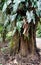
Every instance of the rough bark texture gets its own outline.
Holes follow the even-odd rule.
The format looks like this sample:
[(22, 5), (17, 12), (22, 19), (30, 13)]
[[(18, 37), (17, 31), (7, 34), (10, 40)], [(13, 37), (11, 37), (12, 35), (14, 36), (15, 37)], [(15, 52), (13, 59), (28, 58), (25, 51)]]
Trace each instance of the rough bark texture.
[[(15, 42), (15, 45), (17, 45), (18, 44), (19, 47), (16, 46), (18, 48), (18, 51), (22, 56), (25, 56), (28, 55), (30, 53), (30, 54), (34, 54), (37, 51), (37, 47), (36, 47), (36, 25), (38, 25), (36, 24), (36, 25), (32, 22), (29, 24), (27, 23), (24, 24), (24, 26), (23, 26), (23, 30), (20, 31), (22, 32), (22, 35), (20, 35), (18, 36), (18, 32), (17, 31), (15, 35), (14, 38), (13, 38), (15, 41), (14, 41)], [(16, 52), (16, 49), (15, 52)], [(18, 39), (18, 38), (20, 38)], [(17, 42), (18, 41), (18, 43)], [(25, 20), (26, 21), (26, 20)], [(27, 35), (27, 36), (26, 36)], [(17, 44), (16, 44), (17, 43)]]
[(23, 35), (20, 40), (21, 40), (20, 44), (20, 48), (21, 52), (20, 50), (21, 55), (25, 56), (29, 54), (27, 53), (29, 53), (33, 54), (37, 52), (38, 53), (36, 45), (36, 25), (34, 24), (33, 23), (32, 21), (29, 25), (30, 26), (29, 29), (28, 33), (29, 35), (29, 40), (27, 36), (25, 40)]
[(26, 56), (28, 52), (28, 47), (27, 40), (23, 40), (25, 39), (22, 37), (21, 38), (20, 49), (20, 51), (21, 55)]
[(16, 55), (14, 54), (18, 53), (19, 41), (19, 36), (18, 31), (16, 31), (13, 38), (12, 38), (10, 46), (10, 55)]

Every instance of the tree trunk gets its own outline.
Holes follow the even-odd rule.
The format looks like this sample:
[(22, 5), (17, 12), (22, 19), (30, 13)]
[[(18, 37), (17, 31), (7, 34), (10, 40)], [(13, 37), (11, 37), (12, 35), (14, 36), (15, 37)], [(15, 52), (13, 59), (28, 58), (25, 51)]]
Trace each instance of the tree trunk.
[(21, 55), (25, 56), (29, 53), (34, 54), (36, 49), (36, 28), (34, 24), (32, 23), (28, 24), (30, 25), (29, 32), (28, 30), (29, 36), (29, 40), (27, 37), (25, 41), (24, 39), (24, 36), (21, 37), (20, 47), (20, 51)]
[[(36, 46), (36, 24), (33, 23), (33, 22), (32, 22), (29, 24), (29, 27), (28, 27), (28, 24), (27, 25), (25, 24), (24, 28), (26, 29), (26, 31), (24, 31), (24, 32), (27, 32), (27, 33), (25, 33), (25, 35), (23, 34), (23, 31), (21, 31), (22, 32), (22, 35), (20, 35), (18, 36), (19, 33), (16, 32), (16, 33), (13, 39), (15, 40), (15, 44), (18, 49), (18, 51), (22, 56), (27, 56), (30, 53), (30, 54), (34, 54), (37, 51), (37, 46)], [(17, 47), (17, 44), (19, 44), (19, 47)], [(26, 37), (25, 35), (27, 35)], [(29, 28), (29, 30), (28, 29)], [(27, 36), (29, 36), (27, 37)], [(19, 37), (19, 39), (18, 38)], [(17, 38), (15, 39), (15, 38)], [(17, 42), (18, 41), (18, 43)], [(28, 30), (28, 31), (27, 30)], [(17, 50), (17, 49), (16, 50)], [(16, 51), (15, 51), (16, 52)]]
[(24, 37), (21, 37), (20, 48), (20, 54), (24, 56), (26, 56), (28, 53), (28, 43), (27, 42), (29, 41), (25, 40), (24, 41)]

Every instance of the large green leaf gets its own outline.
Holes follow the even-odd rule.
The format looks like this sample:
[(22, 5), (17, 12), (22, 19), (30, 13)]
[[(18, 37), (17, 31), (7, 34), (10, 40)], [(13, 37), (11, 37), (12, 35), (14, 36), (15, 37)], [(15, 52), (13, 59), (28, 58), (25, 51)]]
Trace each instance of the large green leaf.
[(4, 3), (2, 11), (5, 12), (6, 10), (6, 9), (11, 2), (11, 0), (8, 0), (5, 2)]
[(23, 22), (22, 21), (18, 21), (16, 24), (17, 29), (20, 33), (21, 29)]
[(12, 1), (11, 0), (7, 0), (7, 5), (9, 5)]
[(40, 1), (37, 3), (38, 7), (39, 14), (41, 17), (41, 1)]
[(35, 18), (33, 12), (34, 11), (29, 11), (31, 12), (27, 11), (26, 14), (28, 23), (32, 22), (31, 21), (32, 19), (34, 24), (35, 22)]
[(1, 9), (0, 12), (0, 23), (4, 23), (6, 17), (4, 13), (2, 13)]
[(19, 3), (24, 1), (26, 0), (14, 0), (14, 3)]
[(3, 28), (4, 27), (0, 25), (0, 34), (2, 32)]
[(15, 3), (13, 6), (13, 12), (15, 12), (16, 13), (19, 3)]
[(10, 20), (11, 22), (15, 20), (17, 14), (13, 14), (15, 15), (10, 15)]
[(14, 27), (14, 30), (7, 33), (6, 35), (9, 39), (9, 37), (13, 37), (16, 31), (16, 27)]
[(6, 11), (7, 5), (6, 1), (3, 6), (2, 12), (3, 10), (3, 12)]
[(8, 26), (9, 22), (9, 16), (7, 16), (4, 22), (4, 27)]

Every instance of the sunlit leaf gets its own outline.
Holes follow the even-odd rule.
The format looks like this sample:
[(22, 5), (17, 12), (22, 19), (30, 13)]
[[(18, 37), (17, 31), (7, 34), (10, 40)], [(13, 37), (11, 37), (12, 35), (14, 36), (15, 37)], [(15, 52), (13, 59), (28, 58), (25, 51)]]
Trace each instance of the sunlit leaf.
[(19, 3), (15, 3), (13, 6), (13, 12), (16, 12), (18, 7)]
[(14, 36), (14, 35), (16, 31), (16, 27), (14, 27), (14, 30), (7, 33), (7, 35), (6, 35), (8, 38)]
[(24, 1), (26, 0), (14, 0), (14, 3), (19, 3)]
[(17, 28), (20, 33), (21, 29), (23, 23), (24, 22), (20, 21), (16, 23)]
[(9, 5), (12, 1), (11, 0), (7, 0), (7, 5)]
[(12, 31), (11, 31), (9, 32), (8, 32), (6, 36), (9, 37), (13, 36), (12, 35)]
[(33, 22), (35, 23), (35, 19), (34, 16), (33, 11), (31, 11), (29, 12), (28, 10), (26, 14), (28, 23), (30, 23), (33, 18)]
[(0, 32), (2, 32), (3, 28), (4, 27), (0, 25)]
[(14, 27), (14, 30), (12, 31), (12, 35), (13, 37), (16, 31), (16, 27)]
[(10, 15), (10, 20), (11, 22), (15, 20), (17, 14), (13, 15)]
[(6, 11), (7, 5), (6, 1), (3, 6), (2, 12), (3, 10), (3, 12)]
[(9, 17), (7, 15), (7, 18), (4, 23), (4, 26), (8, 26), (7, 25), (9, 21)]

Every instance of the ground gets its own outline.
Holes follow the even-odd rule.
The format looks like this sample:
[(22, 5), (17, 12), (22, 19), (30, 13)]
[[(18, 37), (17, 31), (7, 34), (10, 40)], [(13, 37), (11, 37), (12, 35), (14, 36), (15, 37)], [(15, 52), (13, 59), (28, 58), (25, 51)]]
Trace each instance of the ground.
[[(19, 54), (17, 54), (14, 56), (12, 55), (11, 57), (7, 49), (6, 53), (7, 54), (5, 54), (0, 51), (0, 65), (41, 65), (41, 38), (36, 38), (36, 43), (38, 44), (36, 44), (39, 49), (40, 58), (38, 58), (37, 54), (33, 55), (28, 54), (28, 56), (27, 57), (23, 57)], [(4, 45), (4, 43), (0, 43), (0, 48), (4, 48), (3, 47), (7, 48), (7, 43), (8, 43), (7, 41)]]

